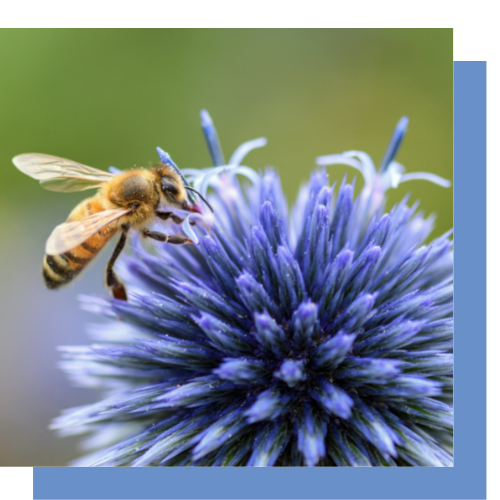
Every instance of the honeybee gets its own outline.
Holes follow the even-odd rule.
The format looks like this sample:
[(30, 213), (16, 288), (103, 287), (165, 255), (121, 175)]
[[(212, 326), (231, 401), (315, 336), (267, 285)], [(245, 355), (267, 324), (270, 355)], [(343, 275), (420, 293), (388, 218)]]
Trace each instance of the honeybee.
[[(125, 286), (112, 269), (126, 242), (127, 234), (133, 230), (139, 231), (146, 238), (178, 245), (194, 243), (191, 239), (180, 235), (169, 235), (149, 229), (156, 218), (181, 224), (185, 219), (168, 210), (172, 208), (201, 213), (193, 191), (211, 208), (207, 201), (196, 191), (188, 185), (178, 168), (163, 151), (159, 150), (162, 163), (149, 169), (132, 169), (116, 175), (69, 160), (48, 155), (33, 153), (16, 156), (13, 160), (14, 165), (22, 172), (40, 181), (41, 186), (51, 191), (70, 192), (98, 188), (97, 194), (84, 200), (75, 207), (66, 221), (53, 230), (46, 243), (42, 274), (47, 288), (56, 289), (71, 282), (87, 265), (116, 233), (121, 233), (119, 240), (105, 271), (105, 283), (116, 299), (128, 300)], [(159, 209), (166, 207), (167, 211)]]

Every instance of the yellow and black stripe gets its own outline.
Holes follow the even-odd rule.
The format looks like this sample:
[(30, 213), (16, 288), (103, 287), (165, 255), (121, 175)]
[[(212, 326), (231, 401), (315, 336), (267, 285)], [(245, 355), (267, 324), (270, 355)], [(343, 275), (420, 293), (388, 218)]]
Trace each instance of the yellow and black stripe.
[[(117, 224), (112, 224), (99, 231), (85, 242), (69, 251), (59, 255), (45, 255), (43, 262), (43, 267), (42, 272), (46, 287), (50, 289), (56, 289), (72, 281), (96, 255), (112, 237), (116, 232), (117, 228)], [(103, 210), (102, 200), (98, 196), (82, 201), (72, 212), (67, 221), (76, 221)]]
[[(89, 262), (99, 250), (86, 244), (84, 244), (70, 251), (60, 255), (45, 255), (43, 263), (43, 278), (48, 289), (56, 289), (72, 281)], [(92, 249), (92, 251), (86, 249)]]

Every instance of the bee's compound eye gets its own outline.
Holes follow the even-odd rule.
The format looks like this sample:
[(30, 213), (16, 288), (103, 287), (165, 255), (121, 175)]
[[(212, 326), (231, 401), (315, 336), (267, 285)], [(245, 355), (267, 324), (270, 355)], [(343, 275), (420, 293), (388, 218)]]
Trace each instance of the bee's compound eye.
[(161, 183), (162, 191), (166, 194), (170, 194), (174, 196), (178, 196), (179, 192), (180, 192), (178, 186), (174, 183), (172, 179), (165, 176), (161, 178)]

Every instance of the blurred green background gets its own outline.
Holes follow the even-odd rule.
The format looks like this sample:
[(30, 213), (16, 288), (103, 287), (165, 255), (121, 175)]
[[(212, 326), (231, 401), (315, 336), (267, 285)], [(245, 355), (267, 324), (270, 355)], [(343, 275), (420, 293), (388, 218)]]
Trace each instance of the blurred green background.
[[(0, 247), (0, 321), (0, 466), (63, 465), (79, 455), (75, 438), (58, 438), (47, 428), (51, 419), (64, 408), (94, 401), (98, 393), (72, 387), (58, 367), (57, 345), (87, 343), (86, 324), (102, 321), (80, 310), (76, 297), (82, 293), (103, 293), (104, 255), (71, 287), (58, 292), (45, 291), (40, 274), (44, 243), (54, 226), (62, 222), (85, 193), (59, 194), (42, 190), (37, 182), (17, 171), (10, 161), (16, 154), (31, 152), (54, 154), (103, 169), (113, 165), (121, 169), (156, 161), (156, 145), (168, 151), (180, 167), (209, 167), (209, 158), (199, 126), (199, 110), (206, 107), (216, 124), (227, 159), (241, 142), (265, 135), (269, 145), (250, 154), (245, 163), (257, 169), (271, 164), (279, 170), (287, 197), (292, 202), (300, 184), (308, 178), (316, 156), (356, 149), (367, 152), (379, 164), (398, 118), (406, 114), (410, 119), (409, 130), (397, 159), (410, 171), (427, 171), (452, 179), (453, 34), (451, 29), (205, 30), (0, 30), (0, 164), (2, 240)], [(425, 212), (438, 214), (434, 237), (452, 227), (452, 191), (417, 180), (390, 192), (389, 203), (399, 201), (409, 190)], [(353, 178), (355, 171), (339, 166), (329, 167), (330, 179)]]

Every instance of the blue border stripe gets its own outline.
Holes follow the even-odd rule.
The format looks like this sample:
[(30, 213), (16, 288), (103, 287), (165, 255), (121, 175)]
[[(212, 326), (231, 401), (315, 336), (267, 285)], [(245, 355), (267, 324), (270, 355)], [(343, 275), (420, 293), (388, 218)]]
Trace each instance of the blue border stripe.
[(454, 339), (455, 357), (454, 385), (455, 389), (455, 467), (466, 475), (460, 480), (461, 487), (470, 489), (470, 498), (486, 498), (486, 62), (454, 62), (454, 149), (455, 193), (454, 215), (455, 237), (455, 299), (454, 303), (455, 323)]
[(486, 62), (455, 62), (454, 67), (454, 132), (455, 258), (455, 309), (456, 315), (455, 338), (455, 394), (456, 408), (455, 467), (449, 468), (183, 468), (34, 468), (34, 499), (215, 499), (241, 498), (252, 499), (363, 499), (427, 498), (438, 499), (486, 499)]

